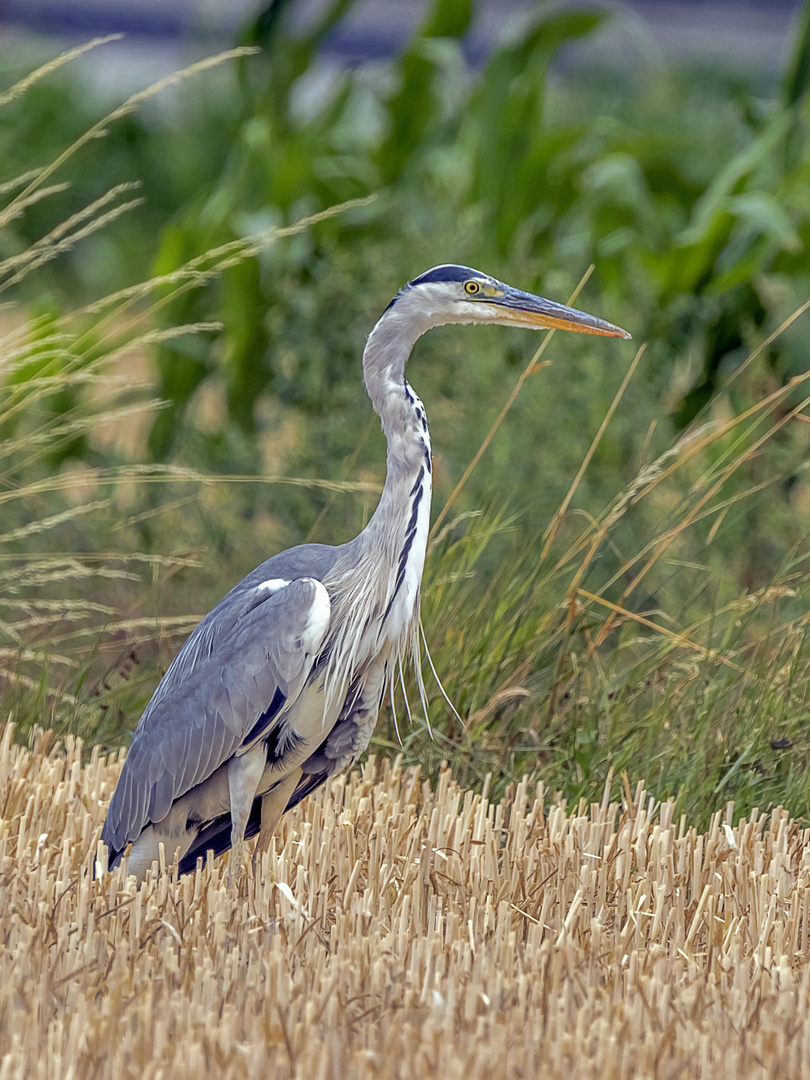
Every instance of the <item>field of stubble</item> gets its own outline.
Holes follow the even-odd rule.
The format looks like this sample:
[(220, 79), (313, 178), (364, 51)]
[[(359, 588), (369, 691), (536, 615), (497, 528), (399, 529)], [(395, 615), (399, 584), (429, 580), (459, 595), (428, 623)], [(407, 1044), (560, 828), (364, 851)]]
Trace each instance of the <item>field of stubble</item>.
[(306, 1078), (675, 1077), (800, 1077), (810, 1070), (810, 835), (780, 812), (728, 825), (730, 806), (700, 835), (638, 787), (615, 802), (569, 808), (522, 784), (498, 805), (458, 788), (448, 770), (435, 791), (393, 762), (372, 761), (290, 813), (261, 869), (228, 888), (225, 859), (177, 882), (161, 875), (138, 890), (117, 872), (94, 881), (89, 866), (121, 760), (83, 759), (80, 744), (16, 746), (7, 727), (0, 754), (0, 1080), (141, 1077)]

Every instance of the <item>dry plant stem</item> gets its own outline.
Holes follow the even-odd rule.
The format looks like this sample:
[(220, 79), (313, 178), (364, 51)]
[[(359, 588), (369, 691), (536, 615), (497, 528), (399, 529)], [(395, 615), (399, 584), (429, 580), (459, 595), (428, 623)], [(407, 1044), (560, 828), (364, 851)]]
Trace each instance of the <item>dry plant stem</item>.
[[(68, 568), (81, 571), (81, 576), (88, 576), (96, 572), (96, 563), (114, 561), (127, 563), (132, 562), (142, 562), (156, 567), (175, 568), (198, 568), (202, 565), (200, 559), (193, 555), (156, 555), (139, 552), (105, 551), (91, 552), (63, 552), (57, 555), (47, 552), (34, 552), (26, 553), (26, 561), (23, 567), (16, 567), (18, 573), (28, 574), (50, 568), (58, 568), (65, 573)], [(15, 553), (0, 553), (0, 563), (18, 563), (19, 555)], [(120, 576), (124, 580), (140, 580), (137, 576), (130, 575), (123, 571), (108, 571)], [(60, 604), (66, 601), (59, 600), (53, 602)], [(103, 568), (99, 567), (97, 572), (101, 573)]]
[(227, 887), (227, 858), (178, 881), (165, 874), (136, 889), (121, 871), (91, 877), (101, 819), (122, 763), (69, 739), (63, 749), (43, 734), (30, 750), (13, 744), (9, 727), (0, 741), (0, 1011), (0, 1051), (4, 1080), (226, 1075), (231, 1080), (340, 1080), (490, 1080), (492, 1076), (546, 1080), (622, 1080), (633, 1077), (745, 1080), (808, 1075), (810, 1061), (810, 834), (780, 809), (734, 821), (732, 802), (714, 814), (707, 832), (699, 833), (677, 817), (674, 799), (660, 804), (624, 775), (615, 801), (610, 777), (601, 801), (569, 808), (522, 780), (502, 803), (459, 788), (445, 769), (434, 790), (397, 762), (374, 762), (322, 789), (285, 817), (275, 838), (238, 889)]
[[(351, 475), (362, 449), (365, 445), (371, 432), (376, 425), (373, 419), (367, 426), (364, 433), (347, 462), (344, 465), (342, 470), (344, 477)], [(303, 543), (311, 543), (316, 535), (321, 524), (334, 503), (336, 493), (332, 491), (329, 495), (305, 539)]]
[[(134, 618), (104, 623), (104, 633), (111, 637), (115, 634), (127, 635), (127, 647), (142, 640), (154, 641), (156, 635), (167, 633), (172, 634), (187, 634), (198, 624), (204, 613), (177, 616)], [(59, 644), (76, 641), (77, 636), (94, 637), (100, 632), (98, 627), (90, 626), (86, 628), (73, 629), (69, 632), (59, 635), (51, 635), (48, 640), (52, 644)], [(80, 657), (86, 656), (86, 647), (77, 643), (74, 648)], [(146, 637), (139, 639), (134, 636), (133, 631), (151, 631)]]
[[(259, 49), (246, 47), (226, 51), (193, 64), (158, 81), (145, 89), (134, 94), (93, 125), (51, 162), (27, 185), (25, 189), (0, 212), (0, 228), (15, 215), (19, 203), (23, 201), (89, 141), (103, 135), (107, 126), (132, 113), (146, 100), (190, 77), (201, 74), (227, 61), (256, 53)], [(98, 39), (98, 43), (104, 43), (105, 39)]]
[[(95, 483), (117, 483), (123, 480), (141, 484), (175, 482), (194, 482), (202, 484), (229, 483), (275, 483), (340, 492), (380, 492), (381, 484), (360, 481), (333, 481), (315, 478), (304, 478), (279, 475), (230, 475), (202, 474), (193, 470), (179, 467), (146, 465), (87, 470), (81, 475), (85, 481)], [(0, 505), (15, 499), (41, 494), (50, 491), (60, 491), (75, 485), (76, 478), (68, 476), (56, 476), (34, 481), (14, 490), (0, 491)]]
[[(17, 188), (22, 186), (39, 175), (40, 169), (36, 168), (27, 171), (10, 180), (0, 183), (0, 196), (7, 194)], [(66, 190), (71, 186), (66, 182), (54, 186), (54, 189), (45, 189), (51, 194), (57, 191), (62, 191)]]
[[(87, 361), (81, 369), (76, 369), (76, 358), (66, 365), (64, 360), (68, 353), (54, 349), (54, 363), (64, 365), (52, 375), (42, 374), (38, 377), (28, 379), (12, 387), (0, 410), (0, 417), (5, 423), (54, 392), (62, 390), (69, 386), (96, 386), (110, 396), (123, 390), (148, 389), (148, 384), (134, 384), (130, 381), (113, 378), (105, 369), (113, 362), (131, 351), (191, 333), (220, 331), (223, 324), (202, 322), (147, 332), (125, 344), (116, 350), (95, 360)], [(69, 418), (76, 417), (78, 422), (87, 424), (88, 420), (81, 407), (49, 419), (46, 424), (32, 432), (28, 432), (18, 440), (6, 441), (2, 453), (5, 458), (38, 442), (45, 448), (29, 458), (23, 464), (28, 464), (52, 447), (51, 439), (66, 431), (64, 424), (74, 422)], [(152, 411), (166, 406), (160, 399), (146, 400), (125, 407), (132, 413)], [(111, 423), (115, 419), (114, 411), (93, 413), (93, 424)], [(15, 364), (2, 364), (0, 370), (12, 372)]]
[[(0, 284), (0, 293), (11, 287), (45, 262), (70, 249), (80, 240), (104, 228), (123, 214), (143, 204), (143, 198), (131, 200), (100, 213), (120, 196), (140, 187), (138, 183), (128, 182), (114, 186), (97, 199), (58, 224), (48, 233), (33, 243), (23, 251), (0, 262), (0, 275), (7, 275), (13, 270), (17, 271)], [(50, 190), (55, 191), (61, 189), (58, 185)]]
[(716, 513), (716, 517), (707, 535), (706, 545), (711, 544), (716, 537), (718, 531), (726, 517), (729, 510), (738, 503), (743, 501), (785, 479), (781, 474), (775, 474), (766, 480), (752, 486), (727, 499), (715, 504), (699, 515), (699, 519)]
[[(354, 208), (366, 206), (375, 200), (375, 195), (341, 203), (300, 219), (289, 226), (270, 229), (256, 236), (233, 241), (195, 257), (172, 273), (155, 277), (112, 294), (60, 319), (55, 326), (68, 328), (79, 318), (99, 313), (106, 308), (110, 308), (109, 314), (95, 321), (87, 334), (70, 339), (72, 358), (65, 364), (65, 351), (54, 350), (53, 358), (55, 377), (65, 379), (79, 369), (103, 365), (108, 357), (93, 361), (86, 350), (113, 349), (116, 355), (139, 344), (158, 342), (177, 334), (183, 328), (173, 327), (157, 330), (153, 326), (137, 338), (121, 341), (132, 328), (147, 320), (151, 323), (159, 310), (190, 289), (204, 286), (223, 270), (251, 256), (280, 239), (299, 234), (314, 225)], [(124, 313), (157, 289), (174, 285), (173, 289), (150, 305), (139, 309), (125, 322), (121, 322)], [(183, 332), (199, 332), (217, 328), (219, 324), (199, 323), (187, 326)], [(30, 344), (26, 339), (15, 348), (22, 362), (29, 356)], [(215, 264), (200, 270), (204, 263), (212, 260)], [(102, 333), (105, 322), (111, 327), (106, 334)], [(60, 335), (52, 333), (51, 337), (55, 342)], [(6, 355), (5, 366), (10, 361)]]
[[(555, 332), (553, 329), (548, 332), (519, 377), (510, 395), (466, 470), (439, 513), (430, 531), (429, 540), (433, 540), (441, 524), (496, 434), (519, 394), (528, 376), (540, 370), (539, 361), (552, 338)], [(592, 263), (583, 276), (567, 302), (569, 306), (574, 303), (595, 269)]]
[[(680, 647), (689, 649), (709, 660), (720, 663), (737, 671), (741, 671), (740, 667), (725, 657), (716, 650), (708, 649), (688, 637), (686, 632), (681, 633), (673, 631), (639, 614), (622, 607), (584, 589), (580, 588), (576, 592), (575, 599), (583, 598), (607, 608), (616, 616), (639, 624), (653, 630), (672, 641)], [(596, 646), (595, 645), (588, 652), (589, 657)]]
[(80, 506), (72, 507), (57, 514), (36, 520), (5, 533), (0, 533), (0, 543), (9, 543), (38, 534), (52, 528), (62, 525), (83, 515), (90, 514), (109, 506), (108, 499), (81, 504)]
[[(63, 324), (67, 325), (79, 317), (96, 314), (112, 305), (109, 314), (93, 322), (91, 331), (83, 337), (79, 336), (73, 346), (78, 353), (76, 362), (81, 364), (86, 356), (80, 352), (85, 339), (88, 347), (96, 350), (117, 341), (133, 327), (146, 320), (153, 326), (155, 314), (191, 289), (203, 287), (225, 270), (260, 252), (280, 239), (297, 235), (313, 226), (352, 209), (368, 206), (376, 199), (375, 195), (343, 202), (302, 218), (288, 226), (269, 229), (256, 235), (232, 241), (194, 257), (176, 270), (123, 289), (64, 317)], [(122, 315), (159, 288), (166, 289), (164, 295), (147, 306), (137, 308), (127, 322), (121, 322)], [(101, 333), (106, 322), (111, 329), (105, 334)]]
[[(662, 471), (634, 497), (634, 502), (639, 501), (687, 462), (695, 457), (708, 446), (722, 438), (747, 420), (761, 413), (760, 420), (772, 412), (792, 391), (810, 379), (810, 371), (792, 378), (789, 382), (727, 422), (715, 427), (701, 438), (695, 438), (695, 432), (691, 430), (679, 439), (677, 444), (678, 452), (673, 464)], [(779, 330), (789, 325), (787, 320)]]
[[(804, 633), (810, 625), (810, 614), (806, 614), (782, 623), (772, 629), (770, 633), (771, 639), (777, 639), (791, 633)], [(742, 657), (745, 653), (749, 653), (761, 646), (761, 640), (757, 638), (732, 651), (728, 655), (732, 658)]]
[(90, 41), (65, 52), (54, 59), (42, 65), (34, 71), (20, 80), (0, 95), (0, 107), (5, 106), (28, 91), (36, 83), (66, 64), (93, 49), (122, 39), (125, 35), (121, 33), (115, 33), (103, 37), (95, 38)]
[(606, 413), (604, 418), (561, 505), (554, 515), (547, 529), (544, 546), (540, 555), (540, 562), (544, 560), (553, 541), (560, 523), (565, 514), (576, 491), (616, 410), (646, 348), (646, 344), (642, 344), (638, 350), (625, 376)]
[[(694, 458), (710, 445), (727, 435), (747, 420), (760, 413), (760, 420), (775, 410), (786, 396), (801, 383), (810, 380), (810, 372), (792, 379), (790, 383), (769, 395), (735, 418), (705, 433), (702, 438), (696, 438), (694, 432), (679, 439), (672, 451), (665, 456), (675, 456), (673, 464), (662, 469), (651, 479), (645, 482), (637, 493), (632, 492), (632, 485), (615, 500), (601, 518), (595, 520), (589, 531), (575, 541), (556, 563), (551, 573), (556, 573), (574, 560), (586, 549), (590, 549), (589, 562), (613, 523), (612, 518), (617, 502), (625, 508), (634, 505), (651, 492), (663, 481)], [(649, 547), (658, 542), (658, 537), (628, 564), (638, 561)], [(632, 484), (638, 483), (641, 473)]]
[[(157, 310), (187, 289), (204, 284), (222, 271), (282, 237), (294, 235), (349, 208), (368, 204), (373, 198), (350, 201), (302, 219), (289, 227), (269, 230), (259, 236), (230, 242), (194, 258), (178, 271), (115, 295), (121, 299), (106, 318), (116, 320), (116, 326), (99, 338), (99, 330), (104, 320), (96, 321), (86, 347), (95, 351), (118, 342), (113, 355), (120, 355), (128, 350), (171, 338), (182, 332), (198, 332), (217, 329), (219, 325), (204, 323), (158, 330), (151, 329), (137, 338), (120, 344), (122, 336), (139, 322), (153, 317)], [(110, 355), (94, 360), (82, 351), (83, 338), (70, 342), (73, 355), (66, 361), (66, 349), (53, 348), (54, 375), (50, 377), (45, 366), (33, 387), (27, 383), (10, 396), (2, 411), (6, 419), (49, 392), (55, 380), (62, 388), (70, 378), (85, 378), (108, 363)], [(208, 483), (230, 481), (299, 483), (297, 478), (275, 476), (257, 477), (208, 477), (170, 470), (158, 474), (153, 471), (124, 469), (120, 470), (99, 470), (86, 478), (98, 483), (129, 479), (145, 482), (185, 479)], [(34, 461), (59, 438), (69, 438), (86, 430), (90, 420), (76, 412), (62, 416), (57, 422), (50, 420), (38, 431), (26, 433), (24, 439), (27, 455), (21, 467)], [(68, 477), (55, 477), (0, 493), (0, 502), (34, 497), (47, 491), (65, 489), (73, 481)], [(125, 309), (160, 285), (175, 285), (173, 289), (150, 306), (140, 311), (122, 328), (121, 317)], [(323, 482), (304, 480), (303, 486), (322, 487), (332, 492), (361, 491), (377, 492), (379, 485)], [(90, 207), (52, 232), (50, 239), (55, 247), (74, 238), (68, 233), (74, 223), (81, 224), (95, 209)], [(160, 407), (160, 401), (147, 401), (108, 411), (102, 418), (111, 421), (135, 413)], [(35, 188), (44, 176), (40, 173), (14, 203), (19, 206), (36, 196)], [(109, 192), (93, 205), (100, 207), (126, 188), (121, 186)], [(16, 349), (20, 362), (26, 362), (29, 345), (24, 341)], [(167, 84), (165, 80), (144, 92), (146, 96)], [(135, 95), (127, 105), (142, 100), (144, 95)], [(45, 240), (41, 242), (43, 252), (51, 253)], [(6, 367), (14, 362), (6, 355)], [(96, 414), (92, 421), (94, 426), (100, 420)], [(123, 115), (118, 110), (111, 116)]]
[[(631, 558), (624, 561), (616, 572), (600, 586), (600, 596), (626, 575), (627, 571), (643, 559), (651, 552), (656, 551), (661, 544), (665, 545), (663, 550), (658, 552), (658, 557), (665, 554), (666, 547), (683, 532), (681, 525), (686, 519), (685, 517), (678, 526), (659, 534), (642, 546), (640, 550)], [(727, 499), (703, 508), (689, 517), (688, 525), (691, 526), (717, 514), (716, 525), (730, 508), (740, 502), (784, 479), (777, 474), (767, 480), (746, 489)], [(707, 543), (710, 543), (715, 529), (714, 524), (707, 537)]]
[[(583, 664), (591, 661), (621, 614), (628, 614), (625, 601), (659, 559), (682, 533), (707, 514), (723, 512), (732, 501), (706, 508), (731, 475), (745, 462), (758, 453), (763, 444), (792, 419), (798, 417), (810, 403), (809, 396), (771, 427), (747, 449), (722, 468), (718, 478), (675, 526), (646, 544), (633, 558), (626, 560), (618, 571), (599, 590), (599, 602), (611, 610), (595, 635), (589, 637)], [(557, 572), (585, 548), (585, 556), (577, 567), (568, 589), (569, 609), (563, 639), (569, 638), (575, 618), (580, 614), (577, 596), (585, 597), (587, 608), (589, 595), (580, 585), (618, 517), (652, 490), (664, 479), (712, 443), (721, 438), (752, 417), (758, 417), (757, 423), (772, 412), (786, 396), (810, 378), (810, 373), (804, 373), (727, 423), (697, 440), (693, 433), (681, 439), (677, 445), (683, 447), (672, 465), (662, 470), (636, 492), (621, 496), (585, 536), (576, 541), (558, 561), (552, 573)], [(603, 600), (602, 594), (651, 551), (648, 560), (622, 593), (616, 605)], [(549, 695), (548, 716), (552, 716), (555, 710), (567, 650), (564, 639)], [(793, 313), (769, 339), (771, 341), (810, 307), (810, 300)], [(651, 622), (648, 626), (665, 634), (672, 633)], [(641, 621), (641, 617), (633, 615), (634, 620)]]
[[(26, 434), (19, 444), (14, 443), (9, 446), (9, 452), (19, 452), (24, 448), (31, 448), (31, 452), (18, 458), (15, 464), (16, 469), (22, 472), (46, 453), (51, 452), (60, 445), (60, 440), (70, 439), (85, 432), (94, 430), (99, 424), (112, 424), (128, 417), (142, 414), (145, 409), (153, 412), (166, 406), (159, 398), (149, 401), (130, 406), (124, 406), (94, 415), (77, 416), (73, 419), (61, 419), (57, 422), (50, 421), (37, 430)], [(21, 487), (16, 493), (20, 498), (26, 489)], [(72, 481), (68, 477), (64, 487), (70, 487)]]
[[(14, 217), (19, 218), (25, 210), (55, 195), (60, 194), (70, 189), (71, 184), (67, 182), (61, 182), (40, 189), (31, 194), (27, 199), (16, 205)], [(0, 186), (0, 195), (13, 190), (23, 182), (39, 175), (39, 170), (33, 170), (12, 181)], [(6, 220), (6, 225), (10, 224)]]
[[(645, 349), (644, 344), (638, 351), (611, 405), (578, 473), (566, 499), (557, 513), (561, 516), (565, 512), (575, 489), (603, 434)], [(611, 524), (611, 517), (609, 513), (599, 525), (591, 540), (586, 557), (579, 566), (569, 589), (569, 594), (574, 595), (580, 583), (587, 572), (596, 553), (604, 541)], [(552, 536), (550, 536), (545, 545), (541, 559), (548, 549)], [(555, 570), (562, 566), (559, 562)]]
[[(618, 602), (621, 606), (643, 579), (674, 539), (693, 524), (702, 508), (715, 496), (729, 477), (744, 463), (757, 454), (762, 445), (778, 431), (810, 405), (810, 395), (775, 424), (749, 448), (730, 463), (718, 479), (677, 526), (655, 541), (655, 549), (645, 564), (623, 591)], [(587, 659), (601, 645), (615, 621), (615, 613), (610, 614), (595, 637), (587, 653)], [(630, 563), (622, 569), (623, 573), (629, 567)]]
[(749, 355), (730, 375), (720, 390), (726, 390), (749, 366), (765, 350), (788, 328), (802, 315), (810, 309), (810, 298), (796, 309), (759, 345)]

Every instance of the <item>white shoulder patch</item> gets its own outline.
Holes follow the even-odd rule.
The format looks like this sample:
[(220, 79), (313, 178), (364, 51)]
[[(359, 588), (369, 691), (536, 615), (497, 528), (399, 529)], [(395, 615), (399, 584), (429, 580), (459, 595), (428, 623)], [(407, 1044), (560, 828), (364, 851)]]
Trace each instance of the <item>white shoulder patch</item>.
[(277, 578), (275, 579), (269, 579), (256, 586), (256, 591), (264, 590), (270, 592), (275, 592), (291, 584), (288, 580)]
[(331, 602), (325, 586), (318, 579), (306, 578), (301, 580), (312, 586), (314, 591), (312, 603), (306, 625), (302, 635), (307, 652), (311, 654), (318, 650), (322, 643), (328, 627), (331, 615)]

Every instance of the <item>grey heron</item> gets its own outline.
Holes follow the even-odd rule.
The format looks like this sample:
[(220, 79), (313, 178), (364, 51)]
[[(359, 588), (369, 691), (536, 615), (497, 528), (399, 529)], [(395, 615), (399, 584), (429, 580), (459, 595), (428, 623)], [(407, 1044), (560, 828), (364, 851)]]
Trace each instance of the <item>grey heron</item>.
[(378, 507), (360, 535), (344, 545), (304, 544), (271, 557), (232, 588), (192, 632), (173, 661), (141, 717), (108, 809), (101, 836), (113, 868), (130, 844), (129, 869), (141, 881), (163, 847), (166, 861), (177, 858), (180, 874), (194, 869), (199, 858), (231, 850), (232, 869), (245, 840), (259, 833), (258, 850), (264, 850), (281, 816), (335, 774), (353, 764), (368, 746), (382, 700), (396, 667), (409, 651), (418, 663), (420, 589), (427, 544), (431, 496), (431, 444), (424, 406), (405, 378), (406, 363), (416, 340), (430, 328), (450, 322), (565, 329), (583, 333), (630, 338), (624, 330), (588, 314), (511, 287), (468, 266), (444, 265), (432, 268), (407, 284), (388, 305), (370, 334), (363, 353), (363, 380), (387, 440), (387, 474)]

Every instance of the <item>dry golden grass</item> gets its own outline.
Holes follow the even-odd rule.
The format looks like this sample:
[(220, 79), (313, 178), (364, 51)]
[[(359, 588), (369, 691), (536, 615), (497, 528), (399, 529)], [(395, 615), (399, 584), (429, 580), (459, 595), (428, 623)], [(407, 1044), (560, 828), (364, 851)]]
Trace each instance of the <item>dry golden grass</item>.
[(810, 845), (810, 835), (780, 812), (728, 826), (732, 806), (717, 814), (704, 835), (673, 819), (672, 802), (656, 807), (641, 785), (618, 802), (569, 809), (522, 785), (498, 806), (458, 788), (445, 770), (435, 791), (395, 763), (374, 763), (339, 781), (287, 817), (259, 876), (246, 871), (240, 886), (227, 887), (224, 860), (178, 882), (161, 875), (138, 891), (117, 872), (94, 881), (88, 868), (121, 760), (104, 761), (96, 751), (83, 768), (81, 745), (54, 746), (45, 734), (31, 750), (12, 744), (9, 727), (0, 748), (0, 1079), (70, 1077), (444, 1078), (535, 1077), (799, 1077), (810, 1069)]

